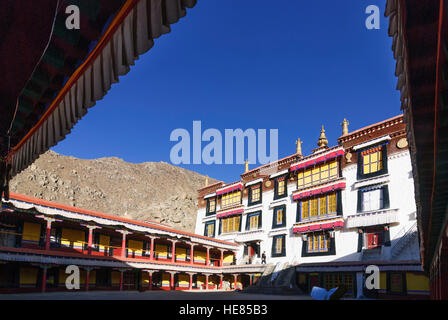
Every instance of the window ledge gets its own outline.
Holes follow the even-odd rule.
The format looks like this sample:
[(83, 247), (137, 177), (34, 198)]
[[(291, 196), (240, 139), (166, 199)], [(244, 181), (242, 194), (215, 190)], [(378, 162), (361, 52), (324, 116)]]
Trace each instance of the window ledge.
[(359, 189), (359, 188), (377, 184), (384, 184), (390, 181), (390, 174), (387, 173), (376, 177), (368, 178), (358, 181), (353, 184), (353, 188), (355, 189)]

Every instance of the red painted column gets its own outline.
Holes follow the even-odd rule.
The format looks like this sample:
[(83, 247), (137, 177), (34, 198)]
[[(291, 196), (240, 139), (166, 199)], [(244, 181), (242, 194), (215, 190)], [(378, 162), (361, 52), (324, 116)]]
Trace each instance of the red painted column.
[(126, 235), (127, 234), (123, 233), (122, 240), (122, 246), (121, 253), (121, 257), (125, 257), (126, 247)]
[(193, 280), (193, 274), (189, 274), (190, 277), (189, 282), (189, 290), (192, 290)]
[(47, 222), (46, 233), (45, 250), (50, 250), (50, 246), (51, 228), (52, 220), (50, 219), (46, 219)]
[(88, 254), (90, 255), (92, 254), (93, 238), (93, 228), (87, 228), (89, 229), (88, 244)]
[(153, 238), (151, 238), (151, 242), (150, 253), (150, 260), (154, 260), (154, 246), (155, 248), (154, 243), (155, 239)]
[(220, 275), (220, 283), (219, 288), (222, 289), (223, 289), (223, 275)]
[(238, 289), (237, 288), (237, 275), (234, 275), (234, 290)]
[(190, 264), (194, 264), (194, 246), (196, 245), (192, 244), (191, 243), (190, 258)]
[(43, 270), (42, 280), (41, 291), (42, 293), (46, 292), (46, 288), (47, 274), (47, 267), (45, 266), (44, 265)]
[(224, 266), (223, 265), (224, 255), (224, 250), (220, 250), (221, 253), (220, 258), (220, 267)]
[(249, 284), (251, 287), (252, 284), (253, 279), (252, 281), (252, 275), (249, 275)]
[(178, 241), (172, 241), (172, 253), (171, 262), (174, 263), (175, 263), (176, 259), (175, 252), (176, 254), (176, 242)]
[(89, 286), (90, 274), (90, 270), (88, 267), (86, 270), (85, 288), (85, 291), (89, 291)]
[(209, 266), (210, 264), (210, 249), (209, 247), (205, 248), (207, 249), (206, 258), (206, 265)]
[(124, 283), (124, 271), (120, 270), (120, 291), (123, 291)]
[(207, 274), (204, 276), (206, 277), (205, 288), (207, 291), (209, 287), (209, 275)]
[(153, 272), (148, 272), (149, 278), (149, 290), (152, 290), (153, 289), (153, 285), (152, 278)]
[(171, 275), (170, 282), (170, 290), (175, 290), (174, 285), (174, 273), (172, 272), (169, 274)]

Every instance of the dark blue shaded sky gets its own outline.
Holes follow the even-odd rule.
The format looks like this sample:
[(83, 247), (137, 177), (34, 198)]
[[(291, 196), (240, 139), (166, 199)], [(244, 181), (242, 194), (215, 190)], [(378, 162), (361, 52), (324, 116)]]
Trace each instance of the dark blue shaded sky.
[[(196, 7), (188, 11), (187, 16), (172, 27), (172, 32), (156, 40), (155, 46), (138, 61), (129, 74), (123, 77), (74, 129), (68, 137), (52, 150), (79, 158), (118, 157), (130, 162), (162, 161), (170, 162), (170, 151), (175, 143), (169, 141), (170, 133), (177, 128), (185, 128), (191, 132), (193, 120), (201, 120), (203, 129), (216, 128), (224, 134), (224, 129), (279, 129), (279, 159), (295, 152), (295, 140), (300, 137), (303, 141), (303, 152), (308, 155), (315, 146), (323, 123), (331, 146), (341, 134), (341, 123), (344, 117), (350, 120), (349, 130), (354, 130), (399, 114), (400, 104), (394, 73), (395, 66), (391, 49), (391, 39), (387, 35), (388, 22), (384, 17), (384, 0), (352, 0), (332, 1), (198, 0)], [(244, 165), (183, 165), (183, 167), (229, 182), (238, 180)], [(381, 30), (367, 30), (365, 26), (365, 8), (372, 4), (381, 7)]]

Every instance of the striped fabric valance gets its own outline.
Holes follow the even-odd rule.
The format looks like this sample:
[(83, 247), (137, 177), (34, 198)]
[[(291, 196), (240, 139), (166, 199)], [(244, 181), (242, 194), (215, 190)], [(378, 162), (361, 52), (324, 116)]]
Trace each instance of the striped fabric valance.
[(345, 189), (346, 185), (345, 181), (341, 181), (343, 182), (337, 182), (330, 185), (326, 185), (322, 187), (317, 188), (310, 190), (300, 192), (293, 195), (293, 200), (298, 200), (304, 198), (326, 193), (343, 189)]
[(380, 151), (381, 151), (383, 146), (388, 144), (390, 142), (385, 142), (387, 143), (384, 143), (373, 148), (371, 148), (367, 150), (362, 151), (360, 152), (362, 156), (373, 153)]
[(304, 168), (305, 168), (309, 166), (313, 166), (320, 163), (339, 157), (344, 155), (344, 151), (342, 148), (338, 149), (310, 160), (303, 161), (292, 165), (289, 170), (293, 172)]
[(236, 215), (240, 214), (244, 212), (244, 208), (240, 208), (238, 209), (234, 209), (219, 213), (216, 217), (219, 218), (227, 217), (229, 216)]
[(340, 219), (328, 221), (309, 223), (293, 227), (293, 233), (301, 233), (326, 230), (330, 229), (341, 228), (345, 227), (344, 226), (344, 221), (341, 217)]
[(371, 186), (359, 189), (362, 192), (367, 192), (380, 189), (384, 187), (384, 185), (373, 185), (375, 186)]
[[(118, 82), (119, 77), (128, 73), (132, 64), (144, 53), (151, 49), (154, 43), (153, 39), (170, 32), (170, 25), (186, 15), (186, 8), (191, 8), (196, 4), (196, 0), (129, 0), (116, 18), (123, 20), (111, 24), (103, 37), (83, 64), (74, 73), (61, 91), (48, 108), (47, 112), (37, 124), (19, 144), (14, 147), (8, 158), (8, 162), (12, 164), (13, 176), (27, 167), (41, 155), (62, 140), (69, 134), (74, 125), (87, 113), (88, 109), (96, 104), (110, 89), (112, 84)], [(126, 112), (125, 106), (122, 111)]]
[(243, 184), (241, 183), (237, 183), (239, 184), (232, 185), (216, 191), (216, 195), (220, 195), (231, 192), (237, 190), (242, 190), (243, 188)]

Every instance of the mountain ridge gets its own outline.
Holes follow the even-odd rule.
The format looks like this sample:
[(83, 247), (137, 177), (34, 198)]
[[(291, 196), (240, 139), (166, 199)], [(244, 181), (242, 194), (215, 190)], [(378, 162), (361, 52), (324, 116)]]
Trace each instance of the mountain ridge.
[[(151, 221), (189, 232), (194, 232), (197, 208), (197, 190), (205, 186), (206, 182), (206, 177), (196, 172), (172, 165), (165, 162), (153, 162), (131, 163), (117, 157), (104, 157), (96, 159), (78, 159), (77, 157), (61, 155), (51, 150), (41, 156), (30, 166), (14, 177), (10, 184), (10, 191), (46, 200), (112, 215), (142, 221)], [(209, 184), (214, 183), (218, 181), (209, 178)]]

